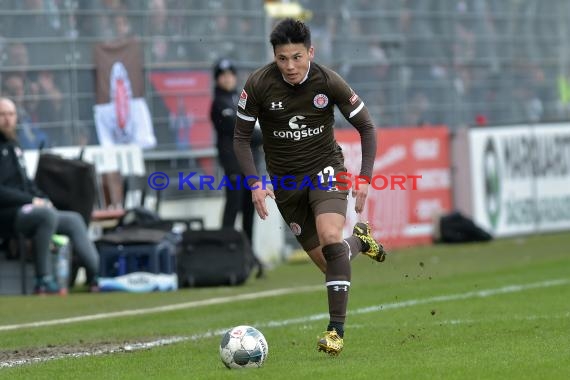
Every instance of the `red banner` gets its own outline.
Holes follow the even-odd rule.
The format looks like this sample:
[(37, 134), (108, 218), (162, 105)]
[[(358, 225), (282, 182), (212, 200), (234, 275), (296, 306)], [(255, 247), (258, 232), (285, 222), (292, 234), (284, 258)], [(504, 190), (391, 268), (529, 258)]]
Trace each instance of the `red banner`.
[(169, 128), (176, 132), (177, 138), (176, 144), (179, 149), (198, 148), (209, 148), (213, 146), (213, 139), (212, 128), (209, 116), (211, 101), (211, 74), (207, 71), (153, 71), (150, 76), (151, 82), (156, 90), (162, 97), (169, 112)]
[[(374, 168), (375, 187), (383, 189), (374, 189), (372, 185), (369, 189), (366, 209), (360, 218), (371, 223), (375, 236), (389, 249), (430, 243), (432, 234), (432, 217), (438, 213), (450, 211), (452, 207), (449, 148), (449, 132), (446, 126), (389, 129), (377, 129), (378, 144)], [(335, 135), (343, 150), (348, 171), (354, 175), (359, 174), (361, 159), (360, 135), (354, 129), (336, 130)], [(353, 225), (359, 218), (354, 211), (354, 200), (350, 197), (345, 234), (350, 234)], [(410, 176), (421, 176), (414, 183)], [(400, 185), (402, 177), (408, 179)]]

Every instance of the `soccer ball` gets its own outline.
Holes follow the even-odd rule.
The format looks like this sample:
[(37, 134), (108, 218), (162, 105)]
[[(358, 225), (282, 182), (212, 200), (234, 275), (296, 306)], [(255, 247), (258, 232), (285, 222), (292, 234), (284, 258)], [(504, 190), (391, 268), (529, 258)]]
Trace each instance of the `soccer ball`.
[(219, 349), (220, 358), (226, 367), (235, 369), (244, 368), (258, 368), (262, 366), (268, 354), (268, 345), (266, 339), (260, 331), (251, 326), (241, 325), (232, 328), (225, 333), (222, 338)]

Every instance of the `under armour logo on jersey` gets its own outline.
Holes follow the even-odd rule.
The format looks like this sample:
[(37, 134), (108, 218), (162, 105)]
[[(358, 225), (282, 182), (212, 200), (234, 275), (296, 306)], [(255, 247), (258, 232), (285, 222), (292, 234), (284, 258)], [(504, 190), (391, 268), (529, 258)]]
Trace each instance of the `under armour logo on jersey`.
[(333, 288), (334, 291), (338, 291), (337, 292), (342, 290), (343, 291), (347, 292), (348, 290), (348, 286), (346, 285), (343, 286), (335, 285)]
[(282, 110), (284, 109), (282, 100), (278, 102), (271, 102), (271, 105), (270, 110)]

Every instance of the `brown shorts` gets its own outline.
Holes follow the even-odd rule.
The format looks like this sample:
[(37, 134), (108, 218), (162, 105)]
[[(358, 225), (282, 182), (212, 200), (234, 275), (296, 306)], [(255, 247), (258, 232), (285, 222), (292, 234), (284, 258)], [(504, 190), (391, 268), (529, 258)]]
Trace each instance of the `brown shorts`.
[(334, 187), (328, 190), (323, 190), (316, 186), (313, 188), (307, 187), (301, 188), (298, 183), (295, 189), (288, 190), (278, 187), (273, 190), (276, 198), (276, 203), (283, 218), (305, 251), (308, 251), (320, 245), (316, 227), (315, 216), (324, 213), (335, 213), (346, 216), (348, 194), (348, 190), (340, 191)]

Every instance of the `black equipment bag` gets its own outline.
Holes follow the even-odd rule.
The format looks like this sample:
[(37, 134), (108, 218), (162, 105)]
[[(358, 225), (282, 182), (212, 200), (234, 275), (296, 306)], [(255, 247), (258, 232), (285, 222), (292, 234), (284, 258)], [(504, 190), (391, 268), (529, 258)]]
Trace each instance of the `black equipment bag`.
[(492, 240), (493, 236), (477, 225), (469, 218), (457, 211), (455, 211), (443, 216), (440, 220), (441, 242), (446, 243), (484, 242)]
[[(194, 219), (188, 223), (189, 227), (182, 235), (181, 249), (177, 259), (179, 287), (219, 286), (226, 285), (239, 285), (244, 283), (248, 278), (255, 261), (252, 249), (245, 234), (232, 228), (224, 228), (217, 230), (207, 230), (203, 228), (203, 221), (199, 219)], [(197, 222), (199, 229), (192, 228)]]
[(35, 178), (36, 184), (48, 197), (56, 208), (60, 210), (75, 211), (79, 213), (88, 225), (90, 221), (96, 198), (96, 175), (94, 165), (78, 159), (67, 159), (55, 154), (45, 153), (41, 153), (39, 157)]

